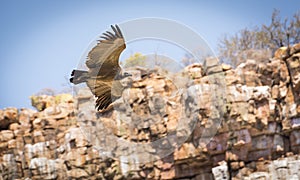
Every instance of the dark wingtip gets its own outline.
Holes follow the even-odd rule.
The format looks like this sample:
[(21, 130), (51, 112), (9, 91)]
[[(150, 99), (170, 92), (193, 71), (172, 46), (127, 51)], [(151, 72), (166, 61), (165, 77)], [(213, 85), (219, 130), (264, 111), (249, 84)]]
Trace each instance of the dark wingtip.
[(123, 35), (121, 30), (117, 24), (115, 25), (118, 31), (120, 37), (123, 38)]
[(111, 26), (111, 27), (114, 31), (115, 27), (112, 25)]
[(69, 79), (72, 84), (73, 82), (73, 77)]

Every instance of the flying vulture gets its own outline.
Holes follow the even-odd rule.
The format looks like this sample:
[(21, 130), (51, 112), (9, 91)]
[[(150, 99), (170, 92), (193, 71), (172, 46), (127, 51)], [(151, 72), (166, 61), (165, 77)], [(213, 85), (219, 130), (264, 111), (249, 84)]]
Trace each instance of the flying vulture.
[(124, 89), (120, 81), (122, 78), (132, 76), (124, 71), (124, 74), (119, 64), (119, 57), (122, 52), (126, 47), (124, 39), (120, 29), (116, 24), (115, 26), (111, 26), (114, 33), (107, 31), (101, 36), (97, 44), (88, 54), (87, 59), (85, 63), (88, 68), (88, 71), (78, 70), (73, 70), (71, 74), (70, 82), (74, 84), (86, 83), (89, 88), (96, 98), (95, 108), (99, 111), (102, 111), (109, 107), (109, 106), (113, 101), (121, 96)]

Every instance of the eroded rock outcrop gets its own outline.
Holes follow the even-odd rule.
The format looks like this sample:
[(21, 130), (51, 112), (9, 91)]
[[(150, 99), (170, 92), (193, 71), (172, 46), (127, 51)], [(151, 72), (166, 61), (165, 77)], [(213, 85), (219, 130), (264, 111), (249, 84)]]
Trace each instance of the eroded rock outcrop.
[(74, 98), (67, 94), (52, 96), (32, 96), (32, 103), (38, 110), (7, 108), (0, 111), (0, 179), (230, 179), (299, 179), (300, 161), (299, 157), (300, 145), (300, 44), (288, 48), (281, 48), (275, 53), (275, 57), (265, 64), (260, 64), (250, 59), (233, 70), (229, 65), (221, 64), (215, 59), (207, 59), (204, 64), (194, 64), (185, 68), (183, 72), (172, 74), (159, 70), (136, 69), (132, 70), (133, 82), (123, 81), (131, 86), (125, 90), (122, 98), (116, 101), (113, 111), (100, 114), (95, 112), (93, 104), (94, 98), (89, 90), (81, 89)]

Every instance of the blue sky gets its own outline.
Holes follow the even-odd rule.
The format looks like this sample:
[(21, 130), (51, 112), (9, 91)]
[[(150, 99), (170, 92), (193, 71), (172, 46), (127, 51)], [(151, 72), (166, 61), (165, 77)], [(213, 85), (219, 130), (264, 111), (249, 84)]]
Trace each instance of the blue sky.
[[(1, 27), (0, 40), (0, 109), (7, 107), (31, 107), (30, 104), (29, 96), (39, 91), (44, 88), (52, 88), (58, 92), (65, 88), (70, 73), (73, 68), (76, 68), (88, 46), (100, 33), (108, 29), (111, 24), (116, 24), (133, 19), (145, 17), (156, 17), (170, 19), (180, 22), (188, 26), (198, 33), (204, 38), (214, 51), (216, 51), (218, 41), (223, 35), (237, 32), (241, 28), (257, 25), (264, 23), (269, 23), (271, 14), (274, 8), (280, 9), (282, 17), (290, 17), (300, 8), (300, 1), (292, 1), (288, 2), (279, 0), (233, 1), (178, 1), (174, 0), (158, 1), (109, 1), (91, 0), (87, 1), (77, 0), (67, 0), (63, 1), (55, 0), (28, 0), (24, 1), (20, 0), (2, 0), (0, 4), (0, 21)], [(130, 53), (139, 49), (131, 48)], [(157, 46), (152, 48), (157, 50)]]

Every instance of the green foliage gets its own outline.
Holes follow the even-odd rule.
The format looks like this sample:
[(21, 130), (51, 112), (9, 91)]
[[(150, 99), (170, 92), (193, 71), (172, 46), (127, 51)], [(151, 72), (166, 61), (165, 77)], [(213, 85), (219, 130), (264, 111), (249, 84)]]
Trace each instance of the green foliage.
[(219, 52), (220, 58), (224, 61), (230, 61), (234, 67), (243, 62), (247, 59), (255, 59), (263, 62), (269, 59), (276, 49), (283, 46), (287, 46), (300, 42), (300, 11), (294, 14), (294, 15), (291, 19), (285, 18), (283, 21), (280, 17), (280, 14), (278, 10), (274, 10), (271, 19), (270, 25), (262, 24), (259, 28), (258, 26), (251, 28), (245, 28), (241, 30), (237, 33), (231, 36), (226, 36), (222, 38), (219, 44)]
[(124, 66), (125, 68), (137, 66), (145, 66), (145, 61), (146, 57), (140, 53), (136, 53), (132, 55), (127, 59), (125, 61)]

